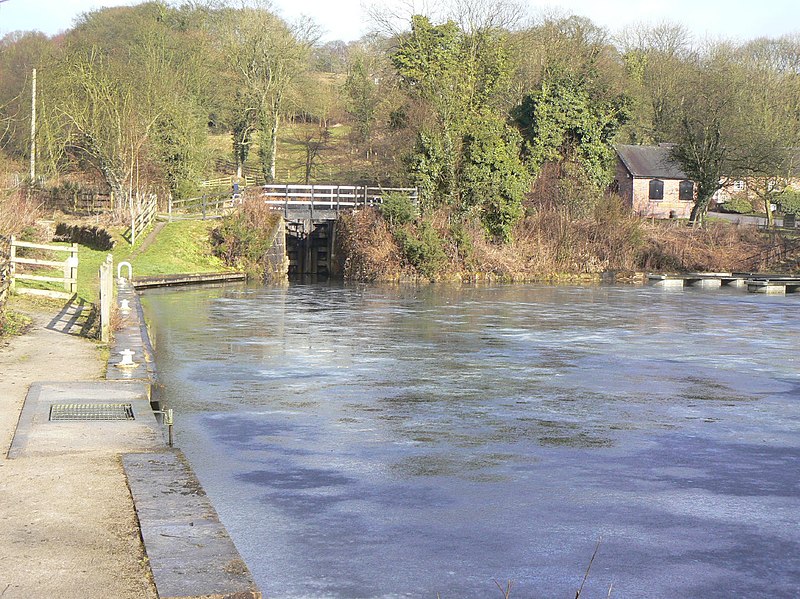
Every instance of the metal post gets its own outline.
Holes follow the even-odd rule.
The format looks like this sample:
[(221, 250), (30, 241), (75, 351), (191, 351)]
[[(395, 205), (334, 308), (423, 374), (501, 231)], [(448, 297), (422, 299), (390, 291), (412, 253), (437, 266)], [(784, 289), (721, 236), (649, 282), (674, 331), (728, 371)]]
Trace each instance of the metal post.
[(169, 447), (173, 447), (174, 443), (173, 432), (173, 427), (174, 423), (173, 416), (173, 409), (167, 409), (165, 416), (165, 423), (168, 428), (168, 443)]

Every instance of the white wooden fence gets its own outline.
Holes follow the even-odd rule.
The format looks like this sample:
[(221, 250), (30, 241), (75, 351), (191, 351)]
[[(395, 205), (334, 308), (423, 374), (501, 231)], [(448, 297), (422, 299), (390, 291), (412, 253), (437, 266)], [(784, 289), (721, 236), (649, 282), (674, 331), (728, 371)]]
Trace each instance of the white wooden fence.
[(144, 202), (141, 209), (137, 214), (132, 212), (131, 219), (131, 227), (122, 235), (129, 239), (131, 245), (134, 245), (137, 237), (144, 231), (155, 218), (157, 214), (157, 196), (151, 194)]
[(406, 195), (414, 204), (418, 202), (418, 188), (389, 188), (373, 186), (276, 184), (262, 185), (262, 194), (267, 204), (277, 209), (292, 210), (333, 210), (337, 211), (362, 207), (379, 205), (383, 203), (384, 196), (388, 194), (397, 194)]
[[(12, 236), (10, 243), (10, 292), (15, 293), (37, 295), (60, 299), (70, 299), (77, 291), (78, 255), (78, 244), (74, 243), (70, 246), (45, 245), (21, 241)], [(25, 249), (59, 253), (68, 252), (69, 256), (63, 261), (34, 258), (20, 255), (20, 251)], [(50, 283), (54, 282), (63, 284), (65, 292), (46, 289), (19, 286), (18, 281), (28, 281)], [(42, 267), (46, 269), (61, 269), (64, 276), (55, 276), (51, 274), (31, 274), (21, 271), (18, 266), (35, 267)]]

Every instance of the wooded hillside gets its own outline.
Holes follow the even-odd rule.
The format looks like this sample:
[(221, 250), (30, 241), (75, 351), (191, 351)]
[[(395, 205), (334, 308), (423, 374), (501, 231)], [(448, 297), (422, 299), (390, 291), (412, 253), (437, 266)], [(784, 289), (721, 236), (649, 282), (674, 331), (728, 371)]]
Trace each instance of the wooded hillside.
[(507, 242), (522, 215), (546, 206), (561, 208), (576, 218), (592, 213), (612, 179), (613, 143), (674, 143), (674, 157), (699, 187), (694, 216), (700, 222), (714, 193), (726, 176), (762, 179), (765, 201), (774, 201), (798, 167), (792, 163), (800, 134), (800, 36), (699, 43), (682, 26), (667, 24), (612, 33), (581, 17), (525, 16), (514, 5), (480, 0), (455, 1), (443, 20), (410, 14), (402, 32), (387, 29), (351, 43), (318, 43), (318, 28), (311, 22), (288, 23), (256, 3), (240, 9), (220, 4), (150, 2), (87, 13), (66, 33), (50, 38), (38, 33), (12, 32), (0, 42), (0, 173), (25, 178), (30, 147), (31, 74), (37, 68), (37, 132), (36, 175), (46, 187), (70, 181), (98, 185), (121, 199), (137, 192), (162, 191), (182, 198), (196, 193), (199, 181), (244, 165), (266, 180), (359, 182), (420, 186), (423, 213), (444, 209), (453, 221), (480, 222), (490, 241)]

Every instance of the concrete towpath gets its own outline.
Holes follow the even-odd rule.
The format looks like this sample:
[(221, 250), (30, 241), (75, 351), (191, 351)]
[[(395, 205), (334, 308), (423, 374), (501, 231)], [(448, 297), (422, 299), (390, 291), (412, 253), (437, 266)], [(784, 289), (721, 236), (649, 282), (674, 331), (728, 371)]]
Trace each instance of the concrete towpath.
[[(0, 573), (0, 597), (151, 599), (261, 599), (261, 593), (181, 451), (166, 448), (163, 428), (151, 406), (151, 386), (155, 376), (155, 366), (139, 303), (130, 284), (120, 282), (119, 297), (131, 301), (131, 310), (121, 310), (122, 322), (107, 359), (94, 343), (72, 336), (71, 327), (54, 327), (39, 315), (30, 334), (14, 340), (0, 351), (0, 438), (6, 459), (0, 459)], [(122, 363), (125, 352), (136, 356), (135, 368)]]
[(52, 314), (37, 314), (31, 331), (0, 346), (0, 525), (0, 595), (4, 599), (20, 598), (95, 599), (153, 599), (157, 597), (141, 541), (134, 509), (120, 458), (115, 450), (103, 449), (21, 453), (15, 460), (6, 458), (28, 389), (33, 384), (55, 379), (66, 382), (98, 380), (106, 367), (105, 354), (99, 345), (63, 332), (63, 327), (52, 327)]

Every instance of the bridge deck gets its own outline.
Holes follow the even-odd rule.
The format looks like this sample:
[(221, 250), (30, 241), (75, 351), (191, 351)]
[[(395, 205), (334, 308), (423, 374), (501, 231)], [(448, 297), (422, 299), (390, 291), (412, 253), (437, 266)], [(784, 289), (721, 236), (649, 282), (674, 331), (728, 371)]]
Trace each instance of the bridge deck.
[(387, 194), (398, 194), (406, 197), (414, 203), (418, 203), (419, 194), (417, 188), (392, 188), (350, 185), (320, 185), (270, 184), (262, 186), (262, 196), (267, 204), (274, 209), (283, 210), (286, 218), (301, 219), (315, 218), (326, 219), (335, 219), (339, 212), (382, 204)]

